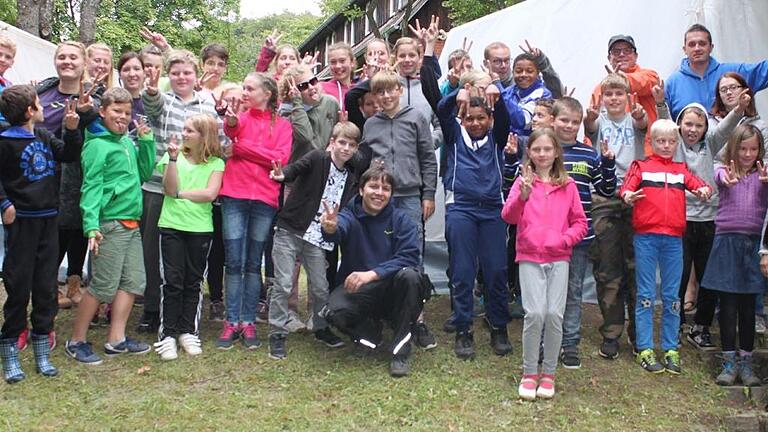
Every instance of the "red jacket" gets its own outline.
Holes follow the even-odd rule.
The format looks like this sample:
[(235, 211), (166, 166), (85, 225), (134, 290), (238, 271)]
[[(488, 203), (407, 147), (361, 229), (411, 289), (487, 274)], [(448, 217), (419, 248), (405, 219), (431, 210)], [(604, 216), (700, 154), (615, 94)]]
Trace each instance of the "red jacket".
[(686, 223), (686, 209), (685, 190), (693, 191), (708, 185), (689, 171), (685, 163), (672, 161), (654, 154), (644, 160), (633, 162), (628, 171), (623, 185), (620, 190), (620, 197), (627, 191), (635, 191), (642, 188), (645, 198), (636, 201), (633, 212), (633, 226), (637, 234), (661, 234), (680, 237), (684, 234)]

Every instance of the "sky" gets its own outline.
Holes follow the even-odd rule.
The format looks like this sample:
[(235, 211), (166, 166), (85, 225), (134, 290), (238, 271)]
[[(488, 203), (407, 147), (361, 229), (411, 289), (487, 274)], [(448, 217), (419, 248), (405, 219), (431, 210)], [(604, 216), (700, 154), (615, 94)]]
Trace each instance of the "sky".
[(240, 10), (242, 18), (257, 18), (273, 14), (278, 14), (285, 10), (290, 12), (299, 13), (307, 11), (319, 16), (320, 12), (317, 0), (280, 0), (276, 1), (270, 0), (240, 0)]

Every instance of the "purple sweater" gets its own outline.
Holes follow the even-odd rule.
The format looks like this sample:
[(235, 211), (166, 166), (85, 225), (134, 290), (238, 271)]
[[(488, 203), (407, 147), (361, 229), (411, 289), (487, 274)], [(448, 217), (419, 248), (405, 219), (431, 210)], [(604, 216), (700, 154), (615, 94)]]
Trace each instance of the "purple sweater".
[(716, 217), (716, 234), (737, 233), (756, 235), (760, 235), (768, 204), (768, 183), (760, 182), (757, 170), (740, 179), (738, 183), (730, 187), (726, 186), (723, 181), (726, 169), (719, 167), (715, 173), (715, 180), (719, 189), (720, 199)]

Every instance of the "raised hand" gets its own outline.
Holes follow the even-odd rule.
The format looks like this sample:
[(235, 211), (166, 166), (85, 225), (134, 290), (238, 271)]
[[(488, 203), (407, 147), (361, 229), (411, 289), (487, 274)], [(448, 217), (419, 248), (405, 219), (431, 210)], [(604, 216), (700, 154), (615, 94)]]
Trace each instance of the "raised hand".
[(272, 51), (276, 52), (279, 41), (285, 34), (278, 33), (278, 29), (273, 29), (271, 35), (267, 36), (265, 42), (264, 47)]
[(272, 166), (272, 170), (270, 172), (269, 177), (273, 180), (279, 182), (283, 182), (285, 178), (282, 169), (282, 163), (278, 160), (271, 161)]
[(593, 94), (590, 99), (590, 103), (588, 106), (585, 117), (585, 122), (591, 123), (595, 122), (598, 118), (601, 106), (603, 102), (601, 94), (599, 98)]
[(336, 233), (337, 228), (338, 218), (338, 214), (339, 210), (338, 205), (329, 206), (327, 202), (323, 200), (322, 202), (324, 209), (324, 211), (320, 218), (322, 230), (330, 234)]
[(420, 39), (426, 46), (426, 36), (427, 28), (421, 27), (418, 17), (415, 21), (415, 27), (410, 24), (408, 26), (410, 31), (414, 34), (415, 38)]
[(139, 32), (140, 36), (146, 40), (150, 43), (158, 48), (162, 51), (169, 50), (170, 46), (163, 34), (149, 30), (147, 27), (142, 27)]
[(642, 188), (635, 191), (625, 191), (622, 198), (626, 204), (630, 206), (634, 206), (634, 203), (639, 200), (646, 197), (643, 192)]
[(319, 51), (315, 51), (313, 55), (309, 52), (306, 52), (304, 56), (301, 61), (301, 63), (307, 66), (312, 70), (321, 64), (318, 61)]
[(491, 110), (494, 111), (495, 105), (498, 100), (499, 100), (500, 96), (500, 91), (496, 85), (491, 84), (486, 87), (485, 92), (485, 98), (486, 102)]
[(521, 167), (520, 186), (520, 197), (524, 202), (528, 199), (532, 190), (533, 184), (535, 180), (535, 175), (533, 170), (528, 163), (523, 163), (519, 166)]
[(507, 142), (504, 149), (505, 153), (513, 155), (516, 155), (518, 151), (518, 139), (516, 134), (509, 132)]
[(195, 91), (200, 91), (204, 88), (205, 84), (211, 80), (213, 78), (214, 74), (209, 72), (204, 72), (202, 76), (198, 79), (197, 79), (194, 87)]
[(756, 163), (757, 165), (759, 180), (764, 183), (768, 183), (768, 166), (767, 166), (760, 160), (759, 159)]
[(167, 151), (170, 158), (174, 159), (178, 157), (178, 155), (180, 147), (178, 143), (178, 140), (177, 135), (171, 135), (169, 142), (167, 146)]
[(238, 115), (240, 111), (240, 107), (241, 103), (240, 99), (233, 99), (228, 105), (226, 109), (225, 115), (225, 119), (230, 127), (234, 127), (237, 123), (238, 119)]
[(600, 146), (601, 152), (602, 157), (606, 159), (612, 160), (616, 157), (615, 156), (614, 152), (610, 149), (607, 139), (603, 138), (600, 142)]
[(712, 189), (708, 186), (703, 186), (691, 192), (696, 196), (702, 201), (707, 201), (710, 197), (712, 193)]
[(748, 108), (752, 99), (750, 95), (748, 94), (749, 90), (748, 88), (744, 88), (739, 94), (737, 106), (738, 111), (742, 113)]
[(655, 101), (659, 105), (665, 103), (664, 81), (660, 80), (659, 84), (653, 86), (651, 90), (653, 96)]
[(91, 232), (94, 233), (94, 237), (90, 237), (88, 240), (88, 249), (92, 252), (94, 256), (98, 256), (100, 243), (103, 239), (103, 236), (101, 232), (97, 230)]
[(640, 120), (645, 117), (646, 113), (643, 107), (636, 101), (638, 100), (637, 93), (632, 93), (629, 100), (632, 118), (636, 120)]
[(69, 130), (75, 130), (78, 128), (80, 116), (78, 114), (76, 108), (77, 104), (78, 103), (68, 98), (65, 105), (64, 124), (65, 128)]
[(525, 40), (524, 40), (526, 47), (521, 46), (523, 45), (518, 45), (519, 47), (523, 52), (528, 54), (535, 58), (537, 58), (541, 56), (542, 55), (541, 50), (535, 47), (531, 46), (527, 39)]
[(138, 137), (141, 138), (151, 133), (151, 127), (146, 123), (146, 119), (144, 116), (140, 116), (138, 119), (133, 121)]
[(339, 110), (338, 113), (338, 121), (339, 123), (348, 122), (349, 120), (348, 111), (344, 110)]
[(470, 39), (469, 41), (466, 36), (463, 38), (462, 49), (467, 53), (469, 53), (473, 45), (473, 41)]
[(498, 74), (494, 72), (493, 72), (484, 65), (481, 65), (480, 67), (482, 71), (489, 75), (491, 78), (492, 82), (500, 79)]
[(454, 87), (458, 86), (461, 76), (463, 72), (466, 59), (462, 58), (459, 62), (455, 63), (453, 68), (450, 68), (447, 73), (447, 78), (451, 86)]
[(620, 73), (620, 64), (617, 63), (616, 67), (613, 67), (609, 65), (604, 65), (605, 70), (607, 74), (618, 73)]
[(738, 173), (735, 168), (735, 163), (732, 159), (729, 164), (724, 167), (725, 172), (722, 180), (725, 186), (729, 188), (738, 183), (739, 179)]
[(145, 90), (148, 95), (153, 96), (158, 94), (159, 90), (159, 81), (161, 73), (159, 69), (150, 68), (148, 71), (148, 75), (145, 81)]
[(457, 111), (457, 115), (461, 120), (465, 116), (468, 110), (471, 96), (470, 91), (471, 86), (467, 83), (464, 88), (459, 90), (456, 97)]
[(292, 99), (297, 97), (301, 97), (301, 93), (296, 84), (295, 79), (294, 77), (288, 77), (286, 83), (287, 81), (288, 87), (288, 95), (289, 99)]
[(575, 91), (575, 87), (571, 88), (569, 93), (569, 88), (566, 86), (564, 86), (563, 89), (563, 96), (572, 97)]
[(215, 109), (217, 113), (219, 116), (223, 116), (226, 114), (226, 110), (228, 105), (223, 95), (221, 95), (218, 99), (215, 94), (216, 93), (211, 93), (211, 95), (215, 103)]
[(80, 84), (79, 95), (77, 101), (76, 110), (80, 112), (89, 112), (94, 109), (93, 101), (90, 95), (95, 91), (96, 87), (95, 84), (91, 86), (87, 92), (84, 88), (84, 84), (81, 80)]

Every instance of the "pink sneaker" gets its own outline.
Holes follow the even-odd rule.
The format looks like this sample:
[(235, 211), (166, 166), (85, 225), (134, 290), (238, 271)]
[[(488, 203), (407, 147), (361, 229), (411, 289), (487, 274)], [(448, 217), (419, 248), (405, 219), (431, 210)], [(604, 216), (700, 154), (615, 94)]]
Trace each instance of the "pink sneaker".
[(224, 350), (228, 350), (232, 348), (235, 341), (239, 338), (241, 329), (240, 330), (240, 325), (232, 324), (224, 320), (222, 331), (216, 343), (217, 348)]
[(261, 346), (261, 342), (258, 337), (256, 333), (256, 329), (255, 324), (252, 323), (242, 324), (241, 338), (245, 347), (250, 350), (255, 349)]
[(518, 388), (518, 393), (520, 398), (526, 400), (535, 400), (537, 393), (537, 387), (538, 375), (533, 374), (529, 375), (523, 375)]
[(536, 391), (536, 396), (546, 399), (550, 399), (554, 397), (555, 393), (555, 376), (548, 374), (541, 374), (538, 387)]

